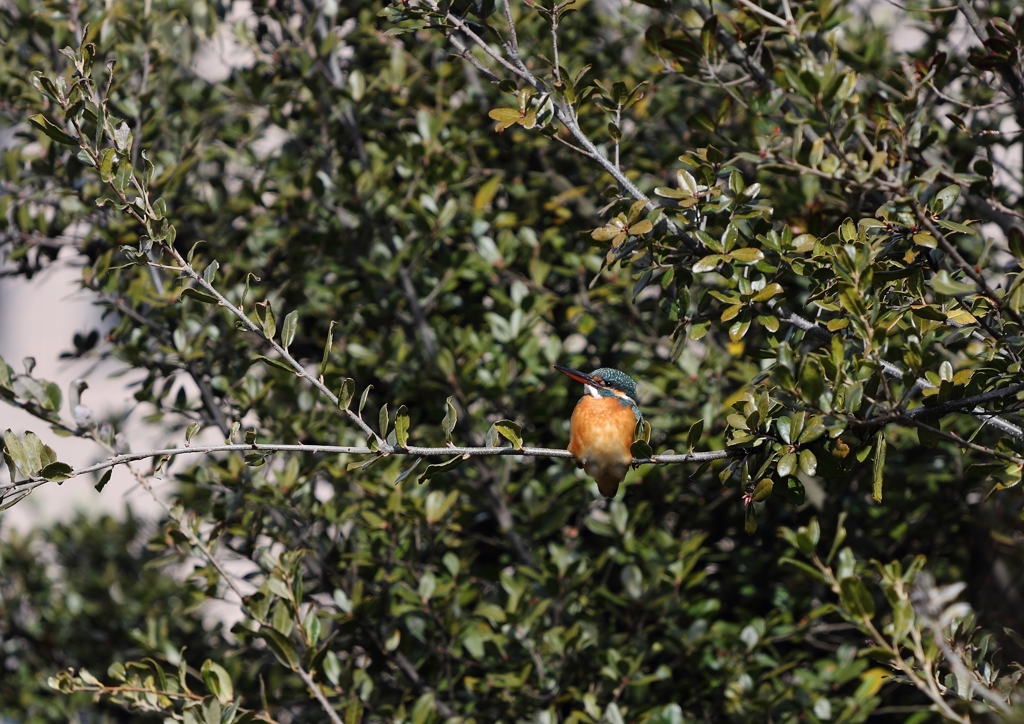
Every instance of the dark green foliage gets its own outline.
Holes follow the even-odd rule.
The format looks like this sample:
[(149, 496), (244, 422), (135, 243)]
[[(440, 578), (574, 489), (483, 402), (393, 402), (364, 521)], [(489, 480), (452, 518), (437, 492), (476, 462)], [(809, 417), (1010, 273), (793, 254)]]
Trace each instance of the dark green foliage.
[[(105, 517), (93, 522), (81, 519), (24, 536), (5, 530), (5, 541), (0, 547), (0, 633), (5, 659), (0, 684), (0, 716), (19, 722), (65, 721), (91, 702), (88, 693), (55, 698), (45, 681), (63, 668), (91, 668), (96, 675), (103, 675), (111, 662), (150, 657), (176, 662), (181, 647), (187, 647), (189, 657), (222, 656), (225, 651), (219, 629), (203, 630), (200, 608), (206, 599), (203, 588), (185, 581), (160, 561), (159, 554), (146, 548), (150, 532), (129, 516), (124, 522)], [(120, 719), (119, 708), (105, 703), (100, 709), (107, 718)]]
[[(139, 575), (137, 558), (121, 561), (137, 533), (82, 523), (47, 534), (53, 546), (72, 534), (113, 578), (101, 592), (86, 578), (65, 583), (103, 620), (60, 608), (45, 631), (55, 641), (18, 644), (13, 689), (38, 722), (94, 706), (82, 694), (184, 721), (393, 721), (862, 721), (885, 714), (964, 721), (1019, 705), (1020, 504), (1019, 382), (1024, 290), (1020, 192), (1003, 171), (1015, 139), (998, 134), (1003, 119), (1021, 110), (1019, 12), (992, 4), (986, 55), (946, 56), (951, 10), (920, 7), (925, 46), (904, 56), (888, 50), (888, 33), (845, 5), (794, 3), (752, 12), (697, 3), (511, 5), (520, 55), (516, 57), (501, 3), (259, 3), (236, 30), (252, 56), (218, 83), (197, 76), (192, 65), (227, 9), (208, 2), (123, 2), (69, 16), (23, 0), (0, 11), (0, 113), (20, 134), (2, 153), (0, 248), (10, 269), (30, 276), (55, 258), (61, 235), (83, 223), (83, 286), (116, 320), (105, 341), (75, 342), (76, 355), (114, 358), (148, 374), (135, 399), (186, 445), (205, 427), (246, 448), (208, 456), (184, 473), (150, 549), (157, 559)], [(619, 368), (637, 380), (651, 450), (728, 452), (711, 462), (642, 466), (610, 503), (562, 457), (444, 455), (418, 447), (564, 447), (578, 386), (551, 370), (555, 362), (576, 369)], [(0, 398), (116, 452), (116, 429), (63, 423), (60, 390), (0, 362)], [(84, 483), (27, 433), (8, 433), (4, 449), (16, 488), (5, 490), (7, 504), (44, 479)], [(200, 631), (200, 599), (239, 596), (244, 617), (231, 631)], [(2, 563), (11, 582), (38, 574), (38, 560), (13, 554)], [(367, 447), (366, 453), (256, 449), (256, 443)], [(154, 641), (129, 633), (164, 610), (173, 619)], [(954, 91), (968, 106), (946, 118), (937, 105)], [(219, 563), (236, 557), (248, 564), (239, 581)], [(64, 699), (28, 684), (48, 675)], [(992, 241), (981, 236), (979, 217), (1000, 227)], [(197, 566), (186, 583), (176, 583), (177, 564)], [(89, 649), (77, 641), (102, 634), (106, 645)], [(122, 600), (104, 604), (116, 578)]]

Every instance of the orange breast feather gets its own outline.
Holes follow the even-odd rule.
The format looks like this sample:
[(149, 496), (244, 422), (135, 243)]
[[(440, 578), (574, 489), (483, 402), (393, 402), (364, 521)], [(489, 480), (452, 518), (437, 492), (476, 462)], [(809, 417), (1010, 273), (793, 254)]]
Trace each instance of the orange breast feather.
[(607, 497), (614, 496), (632, 461), (630, 447), (633, 441), (636, 419), (632, 407), (612, 397), (595, 397), (587, 395), (578, 402), (571, 419), (569, 450), (577, 462), (597, 483), (601, 493)]

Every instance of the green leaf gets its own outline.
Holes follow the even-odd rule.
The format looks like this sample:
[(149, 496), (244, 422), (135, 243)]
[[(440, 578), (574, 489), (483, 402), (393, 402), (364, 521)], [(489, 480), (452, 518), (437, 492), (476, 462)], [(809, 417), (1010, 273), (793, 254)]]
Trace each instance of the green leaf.
[(271, 366), (290, 372), (296, 371), (288, 364), (284, 361), (260, 355), (255, 355), (254, 359), (265, 362)]
[(1, 356), (0, 359), (0, 388), (7, 390), (12, 390), (12, 381), (14, 374), (12, 369), (5, 362)]
[(764, 253), (759, 249), (747, 247), (736, 249), (725, 256), (730, 259), (738, 262), (742, 264), (752, 264), (764, 259)]
[(474, 211), (481, 212), (488, 209), (499, 189), (502, 181), (501, 173), (494, 175), (483, 184), (478, 190), (474, 197), (473, 204)]
[[(323, 661), (323, 670), (328, 680), (331, 684), (336, 686), (339, 682), (342, 671), (340, 661), (336, 653), (332, 651), (328, 651)], [(358, 723), (362, 719), (356, 719), (355, 722)], [(348, 719), (346, 716), (346, 724), (349, 724)], [(336, 592), (344, 593), (339, 590)]]
[(912, 239), (916, 245), (931, 249), (937, 248), (938, 244), (937, 240), (930, 232), (922, 231), (913, 235)]
[(946, 321), (946, 314), (934, 306), (925, 304), (923, 305), (911, 305), (911, 313), (916, 317), (923, 319), (934, 321)]
[(55, 456), (50, 448), (44, 445), (37, 435), (31, 431), (26, 431), (20, 439), (9, 430), (4, 434), (6, 450), (25, 476), (35, 476), (42, 468), (51, 463), (55, 462)]
[(728, 331), (728, 336), (731, 341), (736, 342), (743, 338), (749, 329), (751, 324), (749, 320), (740, 320), (731, 325)]
[(57, 462), (53, 462), (43, 467), (39, 474), (48, 481), (60, 483), (73, 476), (74, 472), (72, 467), (65, 463)]
[(290, 640), (280, 632), (270, 626), (262, 625), (259, 630), (259, 636), (263, 638), (267, 643), (269, 647), (281, 664), (294, 671), (299, 667), (299, 658)]
[(704, 428), (704, 422), (702, 418), (696, 421), (689, 429), (687, 435), (687, 445), (688, 449), (692, 450), (699, 444)]
[(787, 445), (792, 444), (793, 440), (791, 433), (792, 421), (792, 417), (781, 417), (776, 420), (776, 427), (783, 442), (787, 444)]
[[(333, 330), (336, 324), (336, 322), (332, 320), (330, 323), (321, 363), (320, 368), (320, 375), (323, 376), (326, 370), (326, 369), (333, 343)], [(343, 404), (342, 408), (347, 409), (349, 403)], [(351, 395), (348, 399), (351, 400)]]
[(99, 170), (101, 180), (105, 183), (109, 183), (113, 181), (115, 174), (115, 166), (117, 159), (117, 153), (115, 149), (111, 148), (105, 149), (100, 158)]
[(693, 264), (692, 269), (692, 273), (703, 273), (712, 272), (716, 270), (723, 257), (717, 254), (713, 254), (704, 257)]
[(390, 421), (388, 409), (388, 405), (385, 403), (380, 409), (378, 418), (379, 426), (379, 430), (381, 437), (387, 437), (390, 425)]
[(223, 711), (219, 700), (214, 696), (208, 696), (203, 701), (201, 707), (203, 714), (203, 720), (204, 724), (222, 724), (222, 719)]
[(319, 617), (316, 613), (316, 607), (312, 607), (306, 612), (306, 617), (303, 623), (303, 631), (308, 641), (308, 647), (315, 647), (321, 635), (322, 627)]
[(843, 511), (839, 513), (836, 526), (836, 533), (829, 554), (825, 561), (826, 565), (830, 565), (833, 558), (846, 538), (847, 533), (845, 528), (844, 523), (848, 515), (848, 511)]
[(79, 146), (79, 141), (54, 124), (41, 114), (36, 114), (29, 117), (28, 121), (50, 138), (56, 142), (64, 145), (75, 146)]
[(452, 470), (464, 461), (469, 456), (458, 455), (442, 463), (428, 465), (421, 477), (421, 483), (439, 474)]
[(425, 514), (427, 522), (431, 524), (441, 520), (458, 498), (458, 490), (453, 490), (446, 494), (442, 491), (438, 490), (433, 490), (428, 495), (425, 504)]
[(949, 185), (937, 193), (930, 203), (930, 208), (935, 214), (940, 214), (949, 209), (956, 201), (960, 194), (960, 189), (958, 185)]
[(708, 111), (702, 109), (691, 115), (687, 121), (688, 125), (696, 129), (710, 133), (715, 131), (717, 126), (714, 119)]
[(269, 340), (273, 339), (277, 330), (276, 318), (269, 300), (265, 304), (265, 314), (262, 323), (262, 328), (265, 338)]
[(802, 449), (799, 454), (799, 468), (802, 473), (809, 476), (814, 476), (816, 472), (817, 462), (815, 455), (810, 449)]
[(395, 414), (394, 428), (397, 444), (403, 448), (407, 448), (408, 438), (408, 434), (410, 423), (410, 419), (406, 405), (401, 405), (397, 410)]
[(774, 486), (774, 484), (771, 478), (763, 478), (756, 485), (752, 493), (752, 500), (755, 502), (761, 502), (768, 498), (771, 494)]
[(979, 231), (975, 228), (963, 223), (940, 219), (936, 223), (940, 226), (952, 232), (966, 234), (974, 236), (979, 236)]
[(204, 270), (202, 276), (204, 281), (208, 284), (212, 285), (216, 278), (216, 274), (219, 269), (219, 263), (217, 260), (213, 260)]
[(133, 136), (127, 123), (122, 120), (115, 128), (113, 134), (115, 146), (122, 154), (126, 154), (131, 149)]
[(394, 485), (398, 485), (413, 473), (424, 458), (420, 457), (417, 457), (411, 466), (397, 476), (394, 482)]
[(1007, 234), (1007, 239), (1010, 252), (1019, 261), (1024, 259), (1024, 233), (1018, 227), (1011, 227)]
[(499, 434), (510, 442), (515, 450), (521, 450), (523, 446), (521, 434), (523, 428), (516, 423), (508, 420), (500, 420), (494, 423), (494, 427)]
[[(7, 429), (4, 434), (5, 452), (21, 472), (26, 476), (32, 476), (38, 469), (38, 461), (33, 461), (23, 442), (11, 429)], [(15, 478), (13, 470), (11, 476), (12, 480)]]
[(103, 474), (100, 479), (95, 485), (96, 492), (102, 492), (103, 489), (110, 480), (112, 475), (112, 469), (107, 469)]
[[(364, 715), (364, 707), (358, 696), (352, 696), (349, 701), (345, 709), (345, 724), (359, 724), (363, 721)], [(337, 669), (337, 673), (331, 683), (337, 684), (337, 681), (340, 676), (340, 664), (336, 663), (334, 665)], [(325, 672), (331, 680), (330, 673), (326, 671), (325, 665)], [(336, 654), (333, 661), (337, 662)], [(329, 656), (334, 652), (329, 652)]]
[(451, 443), (452, 437), (452, 433), (456, 425), (458, 416), (457, 411), (452, 402), (454, 396), (449, 396), (446, 400), (446, 414), (442, 421), (442, 428), (447, 442)]
[(282, 346), (286, 351), (293, 341), (296, 334), (298, 313), (297, 310), (293, 310), (286, 315), (283, 323), (282, 332)]
[(936, 292), (950, 296), (961, 296), (974, 293), (977, 291), (973, 282), (969, 283), (963, 282), (953, 279), (945, 269), (941, 270), (930, 279), (928, 283)]
[(818, 439), (827, 432), (822, 416), (814, 416), (807, 421), (803, 430), (800, 434), (797, 442), (802, 445), (808, 444)]
[(634, 459), (641, 460), (648, 459), (653, 456), (653, 451), (649, 443), (641, 439), (633, 441), (630, 448), (631, 454)]
[(744, 524), (744, 529), (747, 534), (751, 535), (756, 532), (757, 526), (755, 507), (752, 505), (747, 505), (744, 511), (744, 515), (745, 519)]
[(524, 120), (518, 109), (506, 107), (492, 109), (488, 112), (488, 116), (497, 122), (495, 129), (499, 133), (514, 125), (519, 123)]
[(825, 579), (823, 575), (819, 570), (808, 564), (802, 561), (788, 557), (783, 557), (779, 559), (779, 563), (791, 565), (801, 570), (815, 580), (824, 583)]
[(134, 177), (134, 170), (129, 160), (123, 156), (119, 156), (116, 170), (113, 181), (113, 185), (119, 192), (124, 193)]
[(634, 429), (634, 441), (640, 441), (649, 442), (652, 428), (649, 421), (641, 417), (636, 422)]
[(427, 724), (433, 716), (436, 706), (433, 692), (428, 692), (421, 695), (414, 704), (411, 711), (411, 724)]
[(361, 416), (367, 401), (368, 395), (371, 389), (373, 389), (373, 385), (371, 384), (364, 389), (364, 391), (361, 396), (357, 412)]
[(873, 618), (875, 611), (873, 599), (862, 581), (857, 576), (850, 576), (840, 580), (840, 595), (843, 605), (852, 615), (869, 619)]
[(785, 477), (793, 474), (797, 466), (797, 455), (793, 452), (788, 452), (782, 456), (777, 465), (777, 472), (780, 477)]
[(201, 427), (199, 423), (194, 421), (189, 424), (186, 429), (185, 436), (185, 446), (188, 447), (191, 441), (200, 428)]
[(226, 670), (219, 664), (208, 658), (203, 664), (201, 670), (201, 675), (207, 688), (223, 705), (231, 702), (233, 698), (233, 684), (230, 676)]
[(218, 304), (219, 300), (214, 296), (200, 289), (192, 287), (185, 287), (182, 291), (181, 296), (191, 298), (205, 304)]
[(790, 476), (785, 479), (785, 485), (780, 487), (777, 493), (784, 500), (788, 503), (795, 506), (801, 506), (805, 502), (806, 492), (804, 485), (799, 479), (793, 476)]
[(882, 491), (886, 450), (886, 440), (884, 435), (884, 431), (880, 430), (876, 435), (875, 454), (874, 459), (872, 497), (876, 503), (881, 503), (882, 499)]
[(355, 381), (350, 378), (343, 378), (337, 395), (339, 407), (347, 410), (354, 396), (355, 386)]
[(773, 282), (768, 284), (752, 298), (752, 302), (764, 302), (780, 294), (784, 291), (782, 286), (778, 282)]

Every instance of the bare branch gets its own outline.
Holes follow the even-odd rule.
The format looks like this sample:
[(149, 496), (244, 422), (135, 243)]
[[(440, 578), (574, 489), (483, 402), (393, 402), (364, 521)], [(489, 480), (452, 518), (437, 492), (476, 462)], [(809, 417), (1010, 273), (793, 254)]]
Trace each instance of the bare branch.
[(970, 449), (1012, 463), (1024, 466), (1024, 459), (1018, 456), (1005, 453), (975, 443), (922, 422), (916, 418), (903, 414), (898, 419), (943, 439), (953, 443), (958, 446)]
[[(115, 456), (102, 462), (73, 471), (65, 479), (73, 478), (144, 459), (196, 454), (209, 454), (223, 452), (260, 452), (273, 453), (282, 452), (326, 454), (375, 455), (382, 457), (393, 455), (402, 455), (418, 457), (474, 457), (497, 456), (541, 457), (567, 459), (572, 457), (568, 450), (534, 447), (524, 447), (517, 449), (510, 447), (428, 447), (409, 446), (405, 448), (391, 447), (375, 450), (368, 447), (355, 447), (318, 445), (253, 443), (249, 444), (225, 444), (152, 450)], [(727, 450), (681, 454), (656, 455), (648, 459), (634, 459), (633, 465), (652, 464), (672, 464), (710, 461), (752, 453), (744, 449)], [(8, 495), (35, 488), (49, 481), (39, 475), (0, 486), (0, 493)]]
[(970, 408), (970, 413), (975, 416), (981, 416), (986, 412), (976, 407), (990, 401), (1005, 399), (1016, 395), (1024, 390), (1024, 383), (1018, 383), (1005, 388), (1001, 388), (969, 397), (956, 400), (950, 400), (939, 405), (918, 407), (904, 413), (910, 417), (917, 417), (923, 415), (940, 415), (952, 412), (963, 412)]
[[(788, 22), (770, 12), (763, 9), (759, 6), (749, 0), (738, 0), (739, 4), (745, 8), (784, 28), (788, 28), (793, 19)], [(790, 11), (787, 5), (786, 10)]]

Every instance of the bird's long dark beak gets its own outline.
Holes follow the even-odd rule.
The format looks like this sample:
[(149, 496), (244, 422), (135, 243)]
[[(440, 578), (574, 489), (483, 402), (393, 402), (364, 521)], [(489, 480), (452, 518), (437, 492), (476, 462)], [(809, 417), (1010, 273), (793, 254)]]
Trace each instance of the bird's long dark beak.
[(583, 384), (597, 387), (601, 385), (593, 376), (577, 370), (556, 365), (554, 365), (553, 368), (559, 371), (573, 379)]

